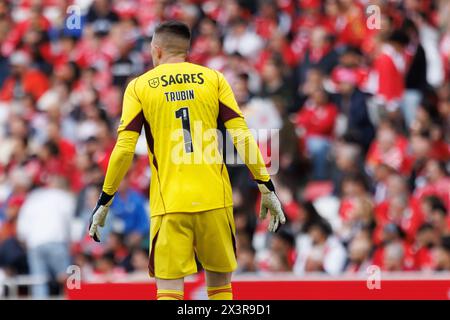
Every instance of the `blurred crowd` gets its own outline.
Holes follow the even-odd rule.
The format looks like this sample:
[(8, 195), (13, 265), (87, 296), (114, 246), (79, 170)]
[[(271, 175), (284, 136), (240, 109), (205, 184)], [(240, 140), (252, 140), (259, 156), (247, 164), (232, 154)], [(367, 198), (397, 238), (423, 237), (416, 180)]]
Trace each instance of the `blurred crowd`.
[[(151, 177), (144, 138), (139, 139), (133, 167), (123, 182), (113, 204), (101, 244), (91, 241), (86, 234), (89, 217), (98, 197), (115, 139), (124, 88), (129, 80), (151, 68), (150, 43), (153, 30), (159, 22), (174, 19), (191, 25), (193, 36), (189, 60), (221, 71), (230, 83), (250, 127), (275, 129), (276, 135), (257, 139), (263, 151), (277, 147), (279, 170), (273, 178), (289, 222), (274, 235), (267, 232), (267, 221), (258, 221), (259, 193), (247, 169), (241, 165), (228, 166), (234, 190), (238, 272), (291, 272), (300, 275), (317, 272), (333, 275), (366, 273), (367, 266), (378, 265), (382, 271), (450, 271), (450, 19), (450, 2), (445, 0), (55, 0), (0, 0), (0, 278), (28, 274), (63, 282), (68, 264), (79, 265), (84, 280), (116, 280), (131, 274), (147, 274), (149, 242), (148, 190)], [(47, 296), (55, 286), (40, 285), (33, 288), (34, 296)]]

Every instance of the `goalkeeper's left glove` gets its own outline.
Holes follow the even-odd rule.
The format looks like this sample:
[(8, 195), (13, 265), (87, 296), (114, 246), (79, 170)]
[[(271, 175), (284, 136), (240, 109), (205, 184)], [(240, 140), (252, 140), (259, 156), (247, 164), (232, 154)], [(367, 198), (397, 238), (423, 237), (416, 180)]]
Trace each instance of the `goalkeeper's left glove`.
[(261, 201), (260, 218), (265, 219), (267, 215), (267, 211), (270, 210), (270, 221), (269, 225), (268, 230), (272, 232), (276, 232), (280, 226), (286, 222), (285, 214), (283, 213), (281, 204), (275, 192), (274, 186), (271, 180), (267, 182), (257, 181), (259, 189), (261, 193)]
[(94, 239), (96, 242), (100, 242), (100, 235), (99, 228), (104, 226), (109, 209), (109, 207), (113, 201), (114, 195), (109, 195), (104, 192), (102, 192), (95, 208), (90, 219), (89, 228), (89, 233), (90, 237)]

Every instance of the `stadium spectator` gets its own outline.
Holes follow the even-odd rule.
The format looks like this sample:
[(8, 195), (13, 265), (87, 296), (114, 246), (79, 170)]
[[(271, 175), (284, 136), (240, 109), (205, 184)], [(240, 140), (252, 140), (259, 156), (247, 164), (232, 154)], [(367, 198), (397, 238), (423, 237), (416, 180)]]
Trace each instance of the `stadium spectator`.
[(414, 22), (406, 18), (402, 26), (409, 39), (409, 43), (406, 49), (406, 55), (409, 60), (405, 81), (405, 92), (401, 104), (401, 109), (406, 126), (409, 127), (415, 117), (418, 108), (428, 88), (427, 76), (427, 67), (425, 51), (420, 41), (418, 29)]
[(6, 272), (10, 277), (18, 274), (25, 274), (28, 272), (28, 268), (25, 250), (17, 238), (17, 220), (19, 211), (25, 199), (24, 195), (17, 195), (9, 198), (4, 209), (0, 219), (0, 267), (5, 269)]
[(95, 33), (97, 33), (103, 36), (108, 34), (114, 24), (118, 22), (119, 20), (117, 13), (112, 10), (112, 2), (105, 0), (94, 0), (86, 16), (86, 22), (91, 25)]
[(391, 271), (408, 271), (414, 270), (414, 251), (411, 244), (405, 240), (405, 235), (398, 225), (390, 223), (384, 226), (380, 240), (373, 255), (373, 264), (379, 266), (382, 270)]
[(409, 42), (407, 34), (402, 31), (398, 30), (392, 33), (385, 41), (380, 49), (380, 53), (376, 58), (374, 62), (374, 72), (376, 73), (378, 80), (376, 87), (376, 97), (381, 105), (385, 107), (385, 110), (380, 110), (380, 112), (387, 112), (393, 118), (397, 117), (399, 105), (405, 90), (405, 83), (406, 65), (405, 48)]
[(435, 270), (440, 271), (449, 271), (450, 269), (450, 241), (449, 237), (446, 237), (442, 239), (442, 245), (438, 247), (434, 253), (435, 258), (436, 262), (435, 266)]
[(359, 233), (364, 230), (368, 230), (372, 231), (375, 227), (375, 219), (374, 215), (373, 204), (370, 198), (366, 196), (357, 196), (352, 198), (349, 203), (349, 207), (345, 212), (345, 219), (342, 220), (342, 224), (340, 228), (336, 232), (344, 244), (347, 244), (352, 241), (355, 236)]
[(384, 270), (392, 272), (404, 271), (404, 261), (405, 257), (404, 248), (401, 244), (397, 243), (391, 243), (386, 246), (384, 250), (383, 261)]
[(415, 269), (420, 270), (430, 271), (435, 267), (435, 263), (433, 255), (434, 249), (439, 245), (440, 241), (439, 235), (435, 232), (435, 228), (429, 223), (424, 223), (418, 230), (414, 246), (415, 264)]
[(338, 239), (334, 236), (333, 236), (331, 227), (327, 221), (322, 219), (309, 225), (308, 231), (308, 236), (302, 239), (297, 247), (297, 253), (298, 257), (293, 270), (298, 274), (304, 274), (310, 272), (325, 272), (331, 275), (336, 275), (342, 273), (346, 259), (346, 253), (345, 249)]
[(247, 23), (241, 19), (230, 22), (230, 27), (228, 33), (225, 35), (223, 45), (225, 52), (229, 54), (236, 52), (245, 57), (249, 57), (257, 55), (263, 46), (263, 42), (261, 38), (253, 31), (249, 29)]
[(356, 143), (345, 141), (344, 139), (340, 139), (334, 144), (333, 151), (333, 156), (334, 163), (332, 175), (333, 179), (334, 187), (334, 193), (340, 196), (342, 195), (342, 191), (341, 187), (344, 179), (349, 176), (357, 174), (362, 171), (362, 166), (363, 166), (361, 149)]
[(32, 298), (46, 298), (49, 294), (49, 289), (46, 283), (54, 276), (59, 283), (63, 283), (66, 277), (66, 269), (69, 265), (71, 260), (69, 251), (71, 220), (74, 210), (74, 200), (73, 195), (67, 192), (67, 183), (62, 177), (53, 175), (48, 181), (47, 187), (37, 189), (30, 193), (20, 210), (17, 225), (17, 230), (18, 238), (25, 243), (27, 250), (30, 273), (43, 283), (32, 286)]
[(337, 64), (338, 60), (338, 56), (335, 50), (330, 36), (324, 28), (320, 27), (312, 28), (311, 38), (308, 46), (303, 54), (303, 58), (299, 64), (298, 71), (299, 83), (303, 83), (307, 73), (313, 67), (318, 69), (325, 74), (329, 74)]
[(306, 150), (311, 158), (313, 169), (312, 177), (316, 180), (325, 180), (329, 175), (329, 168), (328, 157), (334, 135), (334, 128), (336, 117), (338, 112), (336, 107), (333, 103), (329, 102), (326, 92), (321, 88), (316, 88), (297, 115), (295, 121), (297, 126), (300, 131), (301, 137), (305, 140)]
[(107, 282), (116, 281), (122, 277), (123, 278), (126, 274), (124, 268), (117, 266), (114, 257), (113, 253), (109, 252), (103, 254), (95, 260), (95, 270), (92, 276), (91, 281), (100, 281)]
[(430, 215), (429, 216), (429, 220), (431, 224), (435, 229), (439, 236), (444, 237), (450, 235), (450, 226), (449, 221), (447, 215), (447, 210), (444, 204), (439, 199), (435, 198), (433, 202), (432, 202)]
[[(424, 167), (422, 179), (416, 177), (416, 181), (417, 185), (414, 191), (414, 198), (420, 200), (418, 201), (423, 201), (425, 197), (433, 195), (437, 197), (442, 201), (445, 208), (448, 208), (450, 203), (450, 196), (448, 192), (450, 185), (450, 179), (447, 175), (446, 170), (443, 163), (438, 161), (434, 159), (428, 159)], [(447, 214), (448, 216), (448, 209)]]
[(394, 125), (391, 121), (384, 121), (379, 124), (375, 139), (371, 144), (368, 151), (366, 159), (366, 166), (368, 171), (372, 174), (376, 166), (382, 163), (387, 164), (395, 170), (405, 174), (408, 173), (410, 165), (407, 152), (408, 140), (403, 136), (396, 132)]
[(115, 201), (111, 206), (112, 218), (112, 224), (115, 232), (121, 233), (127, 238), (126, 240), (131, 247), (138, 246), (142, 240), (146, 240), (149, 230), (149, 218), (147, 210), (147, 202), (143, 196), (130, 188), (129, 180), (129, 176), (124, 178), (117, 193)]
[(278, 232), (271, 237), (269, 243), (269, 250), (262, 253), (257, 258), (259, 269), (264, 271), (275, 272), (287, 272), (292, 271), (294, 263), (296, 258), (295, 245), (295, 238), (293, 234), (289, 231), (281, 228)]
[(135, 273), (140, 273), (144, 275), (148, 275), (148, 250), (143, 249), (139, 248), (137, 248), (132, 252), (131, 257), (131, 270)]
[(372, 265), (371, 257), (372, 249), (372, 242), (370, 236), (370, 232), (364, 231), (366, 230), (362, 230), (356, 235), (355, 235), (349, 245), (349, 250), (348, 263), (345, 269), (345, 272), (351, 274), (357, 273), (362, 274), (366, 274), (368, 267)]
[(249, 246), (240, 249), (237, 253), (238, 268), (235, 272), (237, 273), (235, 274), (248, 273), (253, 273), (258, 272), (258, 270), (255, 258), (255, 254), (256, 252), (254, 248), (250, 246)]
[(340, 110), (340, 118), (338, 118), (337, 130), (339, 135), (347, 134), (352, 136), (355, 141), (362, 147), (365, 152), (368, 150), (370, 144), (374, 137), (375, 133), (369, 114), (367, 103), (367, 93), (362, 92), (359, 88), (364, 80), (366, 71), (362, 66), (361, 52), (356, 48), (350, 48), (342, 54), (340, 58), (340, 65), (333, 69), (331, 77), (337, 88), (337, 95), (335, 95), (335, 101)]
[(17, 51), (12, 54), (9, 59), (10, 67), (11, 71), (9, 76), (5, 80), (0, 91), (0, 101), (4, 101), (9, 102), (23, 98), (27, 94), (31, 95), (33, 99), (37, 100), (49, 87), (48, 79), (39, 69), (31, 68), (32, 62), (31, 57), (24, 51)]
[(386, 224), (393, 223), (399, 227), (405, 235), (408, 241), (413, 241), (414, 238), (418, 229), (424, 221), (424, 217), (420, 209), (419, 203), (414, 198), (410, 197), (408, 190), (407, 181), (401, 176), (397, 174), (392, 174), (388, 177), (387, 184), (387, 199), (376, 206), (375, 212), (377, 223), (377, 230), (375, 230), (375, 239), (379, 238), (379, 234)]

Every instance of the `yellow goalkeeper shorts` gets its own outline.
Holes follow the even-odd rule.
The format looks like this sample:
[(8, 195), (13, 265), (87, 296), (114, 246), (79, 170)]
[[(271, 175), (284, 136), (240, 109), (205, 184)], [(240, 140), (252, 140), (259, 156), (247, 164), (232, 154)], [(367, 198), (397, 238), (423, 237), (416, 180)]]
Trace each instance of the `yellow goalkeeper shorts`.
[(197, 272), (196, 255), (205, 270), (217, 272), (232, 272), (237, 268), (235, 238), (235, 229), (232, 206), (196, 213), (171, 213), (151, 217), (150, 242), (151, 246), (150, 250), (149, 269), (150, 276), (162, 279), (178, 279)]

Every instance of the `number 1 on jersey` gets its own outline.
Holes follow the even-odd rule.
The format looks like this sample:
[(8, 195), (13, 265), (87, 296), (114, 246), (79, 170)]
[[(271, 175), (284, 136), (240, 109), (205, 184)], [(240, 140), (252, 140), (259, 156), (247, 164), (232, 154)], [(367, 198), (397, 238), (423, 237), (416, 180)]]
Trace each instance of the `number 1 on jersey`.
[(191, 132), (190, 125), (189, 111), (187, 107), (183, 107), (183, 108), (178, 109), (175, 113), (176, 118), (181, 118), (182, 122), (183, 131), (184, 137), (184, 144), (186, 153), (190, 153), (193, 152), (193, 148)]

